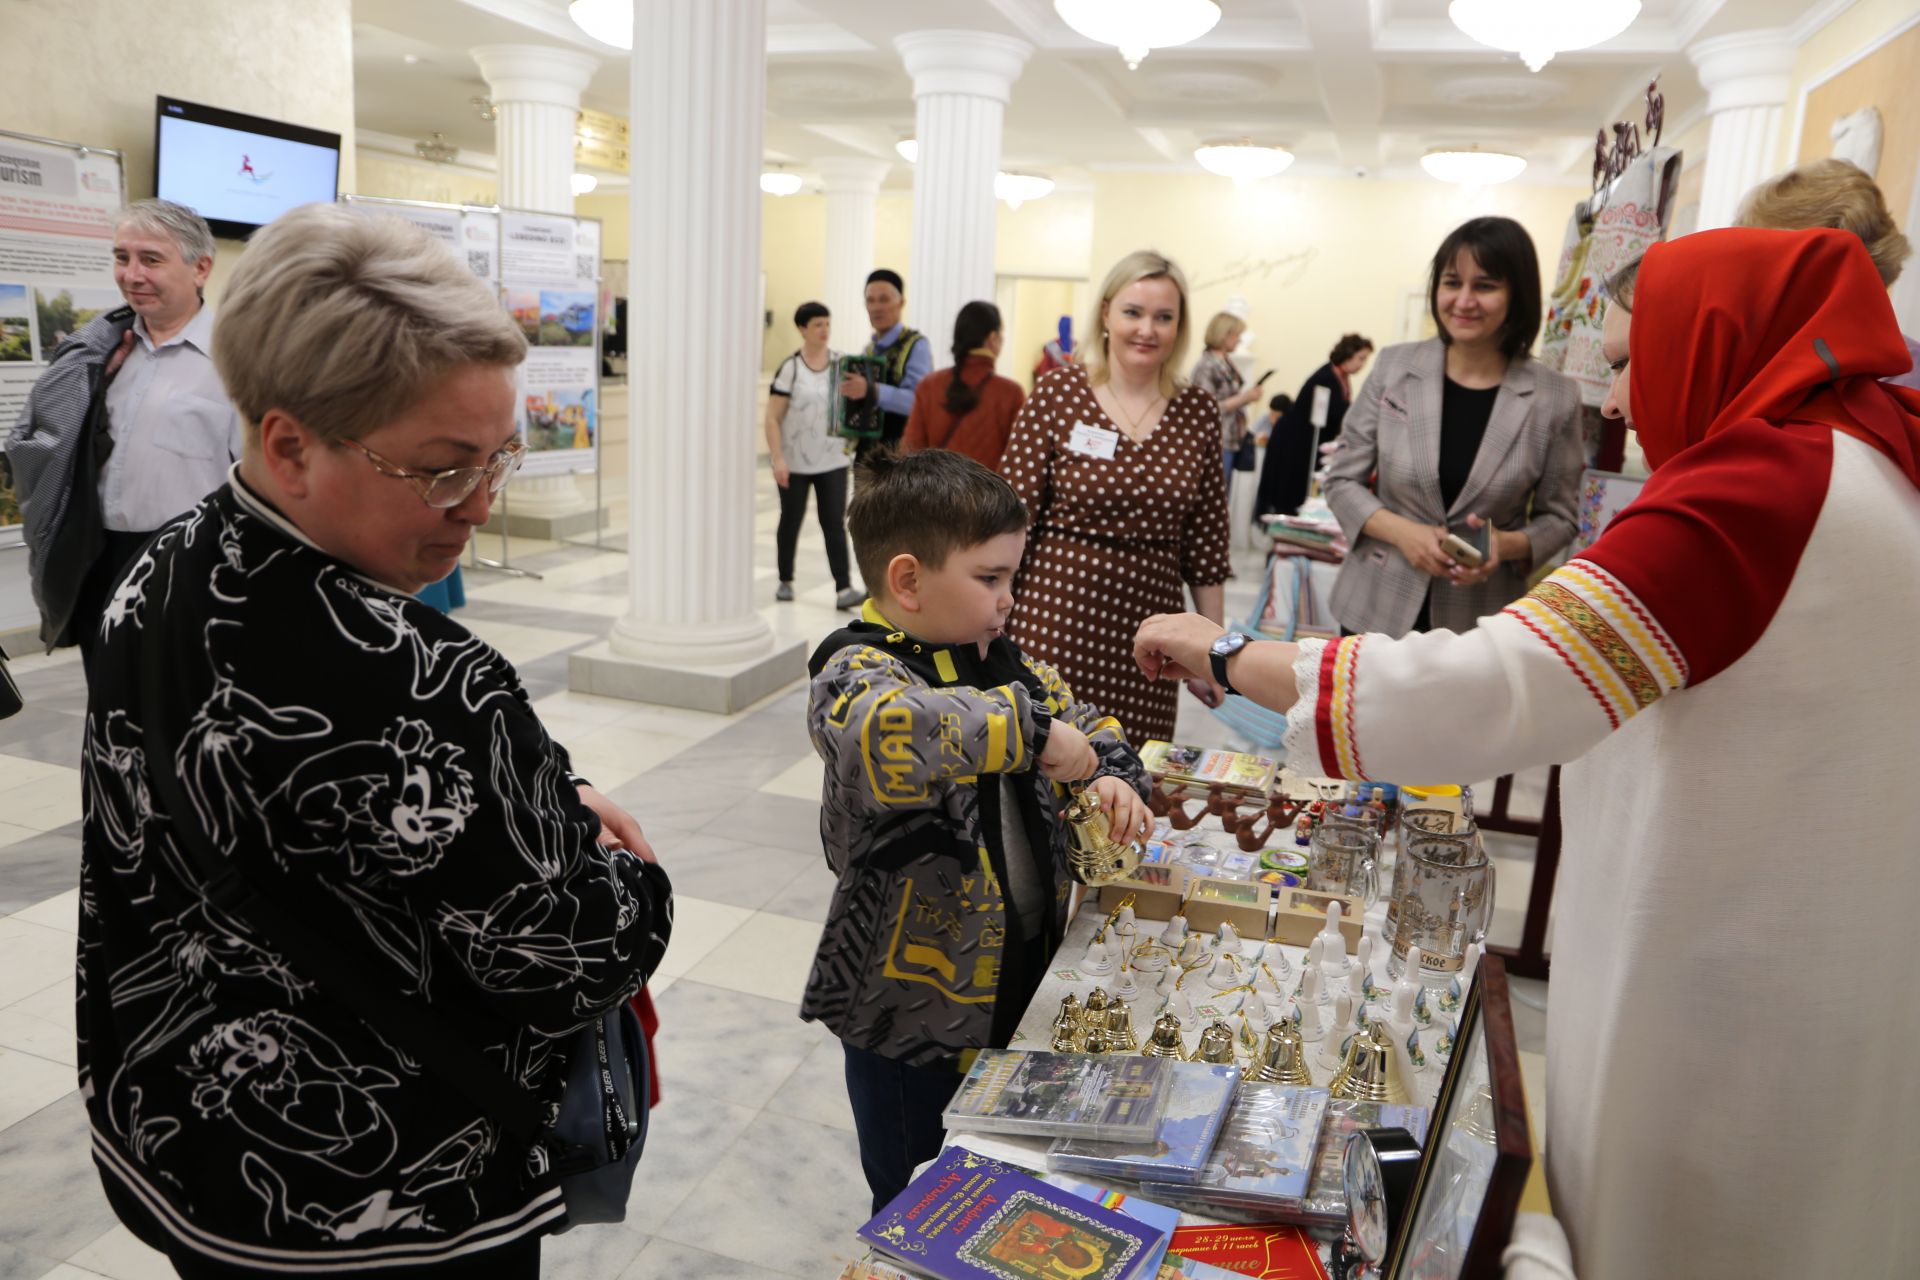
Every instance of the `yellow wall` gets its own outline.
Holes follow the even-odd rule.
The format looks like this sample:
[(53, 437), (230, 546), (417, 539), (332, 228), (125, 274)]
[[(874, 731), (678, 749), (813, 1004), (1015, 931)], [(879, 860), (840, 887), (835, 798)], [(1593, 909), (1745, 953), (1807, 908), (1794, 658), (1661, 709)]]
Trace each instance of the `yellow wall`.
[[(244, 4), (208, 4), (203, 0), (148, 0), (138, 7), (123, 0), (60, 0), (59, 4), (0, 0), (0, 40), (6, 51), (8, 102), (0, 122), (13, 131), (123, 151), (129, 200), (152, 196), (156, 94), (341, 133), (343, 139), (340, 190), (355, 190), (351, 0), (249, 0)], [(208, 292), (215, 299), (242, 246), (222, 241)]]
[[(1802, 95), (1808, 86), (1894, 28), (1912, 19), (1920, 10), (1917, 0), (1856, 0), (1846, 10), (1807, 40), (1798, 52), (1787, 104), (1789, 124), (1798, 119)], [(1795, 163), (1792, 127), (1783, 130), (1776, 156), (1778, 169), (1783, 170)], [(1824, 155), (1830, 152), (1822, 150), (1814, 154)]]
[[(1290, 393), (1322, 362), (1341, 333), (1356, 330), (1383, 346), (1398, 341), (1403, 312), (1423, 313), (1424, 301), (1408, 304), (1407, 290), (1424, 291), (1430, 257), (1448, 231), (1469, 217), (1490, 213), (1514, 217), (1526, 227), (1538, 249), (1544, 290), (1550, 287), (1567, 221), (1583, 186), (1500, 186), (1476, 192), (1435, 182), (1284, 177), (1243, 187), (1205, 175), (1106, 173), (1097, 179), (1091, 260), (1095, 282), (1125, 253), (1150, 246), (1176, 259), (1189, 280), (1197, 328), (1237, 294), (1246, 296), (1257, 364), (1277, 370), (1271, 388)], [(1197, 332), (1189, 359), (1199, 355)]]
[(369, 150), (358, 155), (356, 186), (345, 189), (359, 195), (450, 204), (492, 205), (497, 199), (498, 180), (495, 172), (456, 165), (432, 165), (427, 162)]
[[(809, 194), (784, 197), (763, 196), (762, 201), (761, 267), (766, 279), (765, 307), (773, 316), (763, 333), (762, 367), (769, 371), (801, 344), (791, 320), (798, 305), (808, 301), (824, 301), (825, 196)], [(834, 314), (831, 342), (836, 350), (858, 350), (869, 330), (864, 316), (844, 317)]]
[[(1879, 110), (1883, 132), (1883, 144), (1876, 178), (1895, 217), (1902, 217), (1911, 200), (1916, 168), (1916, 151), (1920, 151), (1920, 31), (1918, 24), (1816, 86), (1810, 81), (1801, 121), (1801, 146), (1791, 163), (1798, 164), (1833, 154), (1832, 127), (1839, 118), (1871, 105)], [(1920, 6), (1910, 6), (1909, 18)]]

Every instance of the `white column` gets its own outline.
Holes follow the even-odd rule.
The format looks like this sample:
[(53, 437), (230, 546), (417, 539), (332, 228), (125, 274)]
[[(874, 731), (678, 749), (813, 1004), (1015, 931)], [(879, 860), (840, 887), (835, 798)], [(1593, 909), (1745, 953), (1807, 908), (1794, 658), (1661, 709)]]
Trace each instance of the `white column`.
[[(887, 161), (856, 157), (829, 157), (816, 160), (812, 166), (820, 176), (826, 201), (823, 303), (831, 310), (834, 348), (843, 351), (860, 349), (869, 330), (864, 309), (864, 280), (875, 267), (890, 266), (897, 270), (904, 264), (885, 264), (874, 261), (877, 192), (891, 166)], [(776, 327), (785, 319), (776, 315)]]
[(635, 5), (630, 118), (653, 123), (633, 135), (629, 278), (635, 297), (671, 300), (671, 305), (634, 306), (630, 395), (629, 611), (614, 626), (609, 644), (579, 652), (569, 662), (574, 689), (720, 711), (734, 710), (804, 675), (804, 643), (780, 641), (753, 606), (755, 408), (759, 366), (760, 193), (766, 50), (766, 0), (649, 0)]
[(1713, 37), (1686, 50), (1709, 97), (1710, 126), (1697, 231), (1730, 226), (1745, 195), (1752, 187), (1775, 172), (1775, 162), (1795, 58), (1795, 49), (1789, 34), (1778, 28)]
[(914, 83), (918, 156), (915, 167), (913, 234), (906, 314), (913, 326), (929, 337), (937, 365), (948, 364), (953, 322), (960, 307), (971, 300), (993, 300), (995, 283), (996, 210), (992, 184), (1000, 165), (1003, 117), (1012, 87), (1033, 47), (1013, 38), (976, 31), (921, 31), (897, 36), (894, 42)]
[[(485, 45), (469, 49), (487, 83), (494, 106), (499, 183), (498, 203), (505, 208), (571, 216), (574, 206), (571, 182), (580, 98), (600, 60), (580, 51), (533, 45)], [(591, 516), (592, 504), (575, 475), (517, 476), (506, 496), (505, 511), (493, 518), (510, 522), (509, 533), (546, 537), (563, 536), (568, 528), (554, 526), (556, 518)]]

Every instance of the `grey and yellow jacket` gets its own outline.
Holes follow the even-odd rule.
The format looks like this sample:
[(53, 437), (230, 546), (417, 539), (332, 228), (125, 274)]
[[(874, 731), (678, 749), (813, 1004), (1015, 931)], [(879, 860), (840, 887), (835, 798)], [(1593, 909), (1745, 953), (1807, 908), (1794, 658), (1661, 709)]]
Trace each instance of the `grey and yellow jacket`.
[[(808, 732), (825, 765), (820, 826), (828, 864), (839, 878), (800, 1012), (852, 1045), (913, 1065), (948, 1064), (970, 1049), (1007, 1044), (1063, 931), (1069, 888), (1060, 788), (1035, 769), (1054, 721), (1064, 719), (1087, 734), (1101, 762), (1096, 776), (1121, 776), (1145, 797), (1148, 777), (1114, 719), (1074, 699), (1057, 672), (998, 638), (982, 658), (976, 645), (936, 646), (897, 630), (868, 602), (861, 621), (830, 636), (813, 654)], [(1001, 797), (1011, 792), (1017, 799), (1048, 899), (1041, 939), (1022, 937), (1019, 906), (1009, 898)], [(1002, 774), (1019, 775), (1020, 786), (980, 785)]]

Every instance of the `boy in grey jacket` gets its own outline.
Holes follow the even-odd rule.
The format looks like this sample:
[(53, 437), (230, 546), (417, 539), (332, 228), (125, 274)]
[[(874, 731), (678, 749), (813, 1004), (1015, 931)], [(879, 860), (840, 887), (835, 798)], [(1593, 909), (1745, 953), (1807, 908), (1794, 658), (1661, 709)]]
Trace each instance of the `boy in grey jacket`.
[(1003, 634), (1028, 527), (1025, 507), (1002, 478), (964, 455), (933, 449), (908, 456), (880, 453), (861, 466), (848, 516), (854, 549), (871, 595), (860, 621), (828, 638), (811, 657), (810, 737), (826, 765), (821, 818), (823, 845), (838, 882), (800, 1012), (841, 1038), (862, 1160), (876, 1212), (906, 1186), (913, 1167), (939, 1153), (944, 1109), (975, 1049), (1006, 1046), (1065, 928), (1070, 879), (1059, 807), (1070, 784), (1090, 779), (1118, 839), (1142, 836), (1151, 828), (1147, 776), (1115, 720), (1074, 699), (1054, 669), (1024, 656)]

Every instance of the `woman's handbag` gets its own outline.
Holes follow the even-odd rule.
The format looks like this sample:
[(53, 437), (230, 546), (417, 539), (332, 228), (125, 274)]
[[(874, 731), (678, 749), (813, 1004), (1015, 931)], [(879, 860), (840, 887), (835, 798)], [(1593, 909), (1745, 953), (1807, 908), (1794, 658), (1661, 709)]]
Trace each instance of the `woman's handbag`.
[(0, 720), (11, 717), (23, 709), (24, 699), (10, 671), (5, 650), (0, 648)]
[(581, 1223), (622, 1222), (647, 1131), (650, 1068), (645, 1032), (627, 999), (573, 1034), (566, 1087), (555, 1124), (548, 1130), (543, 1107), (425, 1002), (403, 998), (389, 989), (391, 980), (313, 931), (304, 918), (260, 891), (229, 858), (220, 854), (190, 817), (196, 813), (173, 770), (174, 750), (160, 736), (162, 691), (167, 689), (158, 643), (142, 646), (147, 776), (174, 819), (170, 825), (209, 902), (254, 927), (307, 978), (461, 1094), (517, 1143), (546, 1150), (568, 1211), (563, 1231)]
[(1257, 446), (1253, 432), (1249, 429), (1243, 436), (1242, 440), (1236, 451), (1233, 461), (1234, 472), (1252, 473), (1257, 469)]

